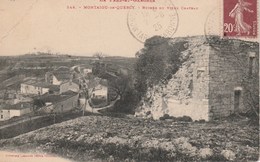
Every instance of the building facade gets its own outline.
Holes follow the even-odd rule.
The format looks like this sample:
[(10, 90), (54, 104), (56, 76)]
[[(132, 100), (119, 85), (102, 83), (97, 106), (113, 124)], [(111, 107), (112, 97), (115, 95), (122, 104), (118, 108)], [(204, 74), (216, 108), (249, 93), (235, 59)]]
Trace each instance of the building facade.
[(253, 108), (259, 108), (259, 56), (258, 45), (257, 43), (253, 43), (241, 41), (236, 41), (234, 40), (230, 46), (230, 44), (222, 47), (219, 51), (217, 50), (211, 50), (209, 57), (209, 119), (212, 119), (227, 116), (236, 113), (243, 113)]
[(186, 87), (180, 89), (178, 93), (186, 93), (185, 98), (171, 97), (166, 100), (168, 113), (174, 116), (180, 116), (187, 115), (196, 120), (202, 119), (209, 120), (225, 117), (235, 113), (243, 113), (254, 107), (254, 108), (259, 107), (259, 56), (258, 45), (257, 43), (234, 40), (229, 40), (225, 45), (221, 45), (221, 49), (204, 44), (200, 45), (197, 49), (191, 64), (192, 68), (187, 68), (184, 75), (191, 79), (186, 83)]
[(39, 82), (31, 80), (21, 84), (21, 94), (34, 95), (41, 95), (51, 92), (49, 91), (56, 92), (54, 91), (59, 91), (59, 86), (57, 85), (53, 85), (49, 83), (45, 82)]
[(101, 99), (106, 100), (107, 103), (108, 95), (108, 83), (106, 79), (102, 79), (98, 82), (100, 83), (96, 85), (93, 89), (92, 95), (91, 98), (97, 99)]
[(19, 104), (9, 105), (5, 105), (0, 111), (0, 121), (7, 120), (13, 117), (20, 116), (31, 113), (32, 111), (33, 113), (33, 105), (30, 103), (17, 103)]
[(79, 98), (79, 94), (72, 91), (68, 91), (61, 94), (51, 94), (53, 95), (47, 94), (42, 96), (38, 99), (44, 102), (45, 106), (44, 106), (40, 108), (40, 112), (47, 113), (62, 113), (70, 111), (77, 107), (78, 107)]
[(29, 94), (42, 95), (46, 93), (48, 93), (49, 89), (50, 88), (41, 87), (26, 83), (22, 83), (21, 86), (21, 94)]

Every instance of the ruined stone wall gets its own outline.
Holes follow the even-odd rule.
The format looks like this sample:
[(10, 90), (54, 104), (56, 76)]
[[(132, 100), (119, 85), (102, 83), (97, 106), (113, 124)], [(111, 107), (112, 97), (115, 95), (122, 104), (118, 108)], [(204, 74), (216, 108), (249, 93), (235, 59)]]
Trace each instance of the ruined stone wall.
[[(207, 120), (211, 120), (215, 118), (224, 117), (236, 112), (243, 112), (249, 109), (253, 102), (249, 99), (251, 94), (255, 101), (259, 102), (259, 56), (258, 45), (259, 44), (236, 40), (237, 41), (232, 40), (222, 43), (220, 48), (214, 48), (204, 39), (199, 37), (195, 38), (188, 38), (187, 50), (183, 51), (182, 54), (184, 61), (180, 68), (169, 81), (167, 85), (159, 84), (149, 89), (145, 97), (141, 102), (141, 106), (136, 110), (136, 115), (144, 117), (147, 116), (157, 119), (165, 114), (177, 117), (186, 115), (191, 117), (194, 120), (204, 119)], [(250, 57), (254, 57), (252, 64), (252, 77), (248, 77), (250, 66)], [(239, 98), (239, 103), (235, 102), (235, 91), (241, 92)], [(179, 41), (181, 40), (174, 39), (171, 41)], [(235, 106), (236, 103), (239, 107)]]
[[(252, 101), (248, 100), (249, 91), (252, 91), (254, 97), (258, 97), (259, 84), (259, 79), (258, 75), (259, 71), (259, 66), (258, 62), (259, 58), (259, 51), (257, 51), (257, 47), (255, 44), (241, 41), (230, 41), (224, 46), (220, 49), (211, 48), (211, 51), (209, 57), (209, 73), (210, 77), (209, 86), (209, 118), (212, 119), (226, 116), (230, 115), (234, 113), (242, 112), (248, 109)], [(252, 67), (252, 77), (249, 76), (250, 57), (254, 57)]]
[[(167, 103), (169, 114), (176, 117), (185, 115), (189, 116), (194, 120), (198, 120), (203, 119), (208, 120), (208, 111), (209, 103), (208, 105), (209, 87), (209, 71), (208, 67), (209, 61), (209, 47), (202, 42), (196, 43), (192, 42), (190, 49), (188, 52), (192, 53), (188, 61), (184, 63), (182, 68), (175, 74), (176, 79), (171, 80), (167, 87), (171, 87), (171, 84), (175, 85), (177, 84), (178, 89), (176, 95), (168, 95), (172, 93), (170, 91), (167, 93), (168, 98)], [(167, 88), (170, 89), (172, 88)]]
[(142, 101), (142, 105), (135, 114), (138, 116), (144, 116), (147, 114), (155, 119), (157, 119), (165, 114), (168, 114), (175, 117), (180, 117), (185, 115), (190, 116), (193, 120), (197, 120), (202, 119), (208, 120), (208, 115), (209, 105), (208, 101), (209, 91), (209, 71), (208, 67), (209, 63), (209, 54), (210, 50), (209, 46), (205, 43), (205, 39), (199, 37), (190, 39), (187, 45), (188, 49), (182, 52), (182, 56), (184, 60), (184, 62), (180, 68), (173, 76), (169, 81), (167, 85), (157, 85), (150, 89), (148, 91), (145, 97), (147, 99)]

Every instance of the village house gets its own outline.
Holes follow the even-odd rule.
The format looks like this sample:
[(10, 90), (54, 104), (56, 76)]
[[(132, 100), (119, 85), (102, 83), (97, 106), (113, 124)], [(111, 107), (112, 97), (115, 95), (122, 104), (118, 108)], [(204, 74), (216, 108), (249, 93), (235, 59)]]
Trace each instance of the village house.
[(47, 94), (37, 97), (37, 99), (43, 102), (45, 106), (44, 106), (40, 108), (40, 112), (47, 113), (62, 113), (70, 111), (79, 106), (78, 105), (79, 94), (70, 90), (60, 94)]
[(21, 83), (21, 94), (30, 95), (41, 95), (51, 92), (53, 93), (59, 91), (59, 86), (50, 84), (51, 83), (43, 82), (39, 82), (34, 80), (31, 80), (27, 81), (23, 83)]
[(91, 97), (93, 99), (101, 99), (105, 101), (106, 103), (108, 99), (108, 81), (106, 79), (102, 79), (98, 82), (100, 83), (96, 85), (93, 89)]
[(60, 94), (65, 92), (68, 91), (79, 92), (80, 88), (80, 83), (78, 81), (74, 80), (73, 81), (69, 80), (70, 81), (66, 81), (62, 83), (61, 82), (60, 89)]
[(45, 81), (51, 84), (56, 85), (60, 85), (64, 82), (68, 82), (67, 81), (75, 79), (75, 73), (73, 72), (71, 72), (70, 68), (66, 67), (61, 67), (51, 72), (47, 72), (45, 75)]
[(86, 75), (90, 74), (91, 72), (92, 74), (92, 69), (84, 68), (83, 70), (83, 74)]
[(0, 121), (11, 119), (13, 117), (21, 116), (27, 114), (32, 113), (33, 111), (33, 104), (28, 102), (20, 102), (22, 103), (18, 103), (13, 105), (4, 105), (0, 106), (2, 107), (0, 111)]

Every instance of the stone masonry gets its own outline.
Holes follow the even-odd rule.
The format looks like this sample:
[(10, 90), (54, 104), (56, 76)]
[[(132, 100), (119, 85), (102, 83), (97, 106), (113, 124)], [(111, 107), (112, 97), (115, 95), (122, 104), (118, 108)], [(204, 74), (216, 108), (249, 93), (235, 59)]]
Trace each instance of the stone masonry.
[(183, 56), (186, 60), (178, 71), (173, 76), (167, 85), (160, 84), (150, 88), (141, 105), (136, 112), (136, 116), (151, 117), (158, 119), (165, 114), (168, 114), (177, 117), (186, 115), (191, 117), (194, 120), (204, 119), (209, 120), (228, 116), (234, 113), (239, 113), (244, 112), (254, 106), (258, 106), (259, 100), (259, 57), (258, 44), (256, 43), (237, 40), (227, 40), (219, 47), (209, 45), (207, 41), (201, 37), (193, 37), (189, 38), (180, 38), (172, 39), (171, 43), (178, 41), (188, 41), (188, 49), (182, 53)]
[(259, 100), (259, 57), (258, 44), (256, 43), (234, 40), (230, 40), (225, 46), (221, 46), (219, 50), (212, 48), (209, 54), (209, 72), (210, 76), (209, 87), (209, 118), (212, 119), (230, 115), (234, 113), (239, 113), (244, 112), (251, 108), (251, 106), (258, 106)]

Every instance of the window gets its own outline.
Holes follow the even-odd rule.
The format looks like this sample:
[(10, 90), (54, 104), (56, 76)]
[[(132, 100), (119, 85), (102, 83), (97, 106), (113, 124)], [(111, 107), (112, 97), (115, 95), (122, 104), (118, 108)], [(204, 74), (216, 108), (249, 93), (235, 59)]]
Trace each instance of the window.
[(1, 115), (1, 119), (3, 119), (3, 115)]
[(249, 53), (248, 51), (249, 61), (249, 65), (248, 63), (249, 68), (248, 71), (249, 69), (248, 73), (249, 77), (251, 77), (254, 71), (254, 66), (255, 62), (256, 52), (254, 52), (250, 51)]
[(239, 111), (240, 106), (241, 94), (241, 90), (235, 90), (234, 93), (234, 109), (236, 112)]
[(255, 57), (249, 57), (249, 76), (252, 76), (253, 72), (253, 68), (254, 62)]
[(205, 67), (199, 67), (197, 70), (197, 79), (201, 78), (203, 75), (205, 71)]

